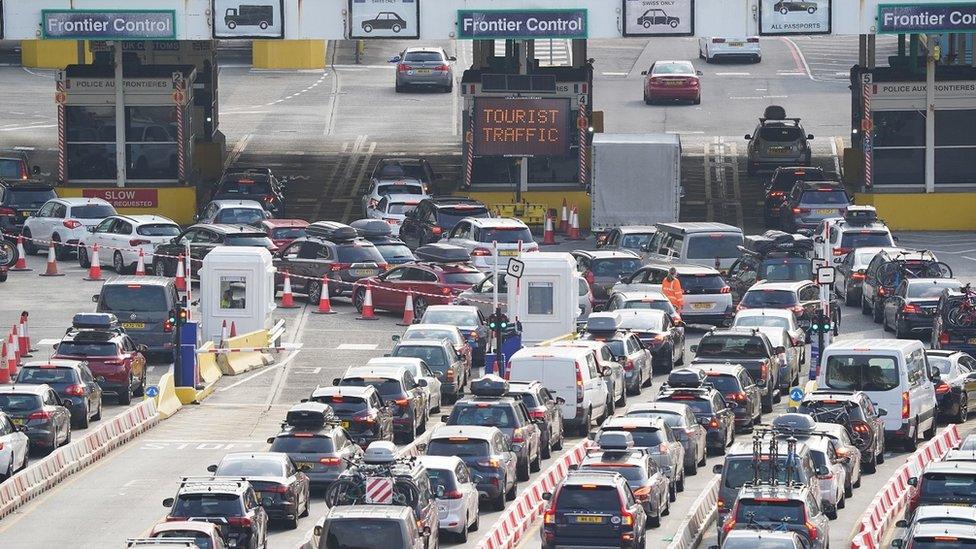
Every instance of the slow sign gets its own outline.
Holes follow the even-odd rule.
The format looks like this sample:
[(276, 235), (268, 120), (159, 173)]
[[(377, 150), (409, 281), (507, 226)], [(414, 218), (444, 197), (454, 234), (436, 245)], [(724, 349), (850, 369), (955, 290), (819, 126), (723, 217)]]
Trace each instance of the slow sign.
[(474, 106), (475, 111), (473, 135), (475, 154), (481, 156), (563, 156), (568, 153), (570, 138), (569, 128), (570, 104), (569, 99), (530, 99), (476, 98)]

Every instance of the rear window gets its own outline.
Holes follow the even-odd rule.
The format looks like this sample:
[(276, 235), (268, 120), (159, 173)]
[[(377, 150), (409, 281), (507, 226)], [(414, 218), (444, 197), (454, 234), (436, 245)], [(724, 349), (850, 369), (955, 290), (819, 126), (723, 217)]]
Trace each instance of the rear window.
[(489, 452), (488, 442), (483, 440), (473, 440), (464, 438), (463, 440), (438, 439), (430, 441), (427, 451), (427, 455), (440, 456), (477, 457), (483, 456), (487, 456)]
[(628, 309), (658, 310), (670, 314), (672, 311), (672, 307), (669, 301), (665, 300), (632, 300), (624, 303), (623, 308)]
[(412, 260), (414, 256), (408, 247), (402, 244), (378, 244), (374, 245), (385, 261), (405, 259)]
[(45, 202), (58, 197), (53, 189), (47, 190), (30, 190), (11, 188), (5, 195), (10, 198), (8, 204), (14, 207), (31, 208), (40, 208)]
[[(724, 486), (735, 489), (742, 487), (745, 483), (753, 481), (755, 473), (753, 465), (753, 460), (751, 456), (732, 459), (727, 459), (722, 472)], [(771, 477), (769, 455), (760, 460), (759, 472), (760, 478), (769, 481)], [(781, 483), (786, 483), (786, 457), (781, 455), (777, 468), (777, 480)], [(794, 481), (802, 469), (798, 467), (794, 473)]]
[(541, 405), (533, 392), (524, 392), (522, 393), (517, 393), (526, 407), (531, 408), (536, 407)]
[(803, 192), (799, 202), (800, 204), (829, 205), (845, 205), (849, 204), (849, 199), (845, 191), (839, 190), (811, 190)]
[(443, 55), (439, 52), (407, 52), (402, 60), (409, 62), (443, 62), (444, 60)]
[(403, 395), (404, 393), (401, 383), (396, 379), (377, 378), (348, 377), (341, 380), (339, 385), (352, 386), (373, 386), (384, 399), (391, 397), (398, 397)]
[(484, 278), (484, 274), (476, 271), (474, 272), (465, 272), (445, 273), (443, 277), (445, 284), (466, 285), (473, 285), (479, 282)]
[(240, 497), (234, 494), (201, 493), (199, 494), (182, 494), (177, 499), (170, 515), (176, 517), (216, 517), (239, 516), (243, 515), (243, 510)]
[(145, 236), (164, 236), (178, 236), (180, 233), (180, 226), (173, 224), (148, 224), (137, 227), (137, 234)]
[(887, 391), (899, 387), (899, 374), (895, 358), (886, 356), (850, 355), (837, 354), (829, 356), (826, 365), (825, 385), (834, 389), (860, 391)]
[(467, 217), (476, 218), (486, 218), (491, 216), (485, 207), (476, 206), (474, 207), (446, 207), (438, 209), (436, 214), (437, 220), (437, 224), (442, 227), (453, 228), (454, 225), (462, 219)]
[(745, 358), (766, 358), (766, 348), (762, 339), (751, 336), (707, 336), (699, 342), (697, 357), (708, 357), (713, 356)]
[(763, 126), (759, 131), (759, 138), (766, 141), (775, 142), (792, 142), (805, 139), (805, 137), (801, 129), (796, 127)]
[(9, 179), (18, 179), (25, 175), (22, 171), (23, 163), (17, 159), (0, 159), (0, 178)]
[(432, 491), (436, 494), (442, 489), (444, 494), (458, 489), (453, 473), (450, 471), (442, 469), (427, 468), (426, 470), (428, 478), (430, 482)]
[(948, 375), (951, 368), (951, 361), (947, 358), (936, 356), (928, 356), (928, 362), (930, 366), (933, 370), (938, 370), (941, 374), (944, 377)]
[(694, 235), (690, 236), (688, 245), (687, 258), (692, 259), (737, 258), (741, 256), (741, 252), (738, 248), (743, 242), (743, 238), (741, 234), (735, 233), (720, 233), (718, 234), (710, 234)]
[(329, 397), (319, 397), (314, 400), (322, 403), (330, 405), (336, 414), (350, 414), (365, 411), (368, 407), (366, 400), (358, 397), (342, 396), (333, 396)]
[(385, 263), (383, 257), (375, 247), (370, 243), (361, 243), (357, 244), (345, 244), (337, 246), (338, 256), (339, 263), (375, 263), (380, 264)]
[(697, 415), (708, 415), (713, 413), (712, 404), (710, 400), (692, 397), (683, 397), (679, 395), (674, 395), (661, 398), (657, 400), (678, 402), (686, 405)]
[(384, 196), (392, 194), (398, 194), (423, 195), (423, 188), (419, 183), (411, 182), (401, 182), (397, 183), (385, 183), (377, 186), (377, 195)]
[(660, 410), (655, 410), (653, 411), (638, 411), (625, 414), (629, 417), (639, 417), (660, 418), (669, 426), (673, 428), (683, 428), (687, 426), (683, 415), (681, 414)]
[(41, 398), (37, 395), (25, 394), (0, 394), (0, 409), (7, 413), (15, 413), (32, 411), (42, 406)]
[(709, 374), (708, 376), (707, 383), (710, 383), (715, 389), (724, 394), (727, 393), (740, 391), (741, 387), (739, 381), (735, 376), (722, 374), (718, 375), (713, 375)]
[[(431, 324), (442, 324), (465, 327), (474, 327), (479, 325), (480, 321), (477, 310), (469, 310), (433, 309), (426, 312), (423, 317), (423, 322)], [(471, 273), (480, 279), (485, 276), (479, 273)]]
[(927, 501), (935, 500), (948, 502), (963, 501), (976, 501), (976, 474), (928, 473), (924, 473), (919, 489), (921, 497)]
[(642, 467), (630, 465), (616, 465), (610, 466), (602, 464), (585, 464), (580, 466), (581, 470), (612, 472), (620, 473), (629, 483), (641, 483), (647, 480), (646, 470)]
[(611, 277), (616, 278), (620, 276), (632, 273), (641, 267), (641, 261), (636, 258), (614, 258), (610, 259), (599, 259), (594, 261), (591, 270), (596, 277)]
[(850, 419), (864, 421), (864, 415), (860, 407), (844, 401), (828, 401), (819, 400), (817, 401), (806, 401), (801, 403), (798, 409), (798, 413), (810, 415), (816, 422), (823, 422), (838, 423), (846, 426), (844, 414), (850, 417)]
[(328, 549), (401, 549), (405, 548), (404, 537), (400, 521), (383, 519), (373, 517), (369, 520), (353, 519), (329, 520), (327, 527), (327, 532), (323, 534), (321, 547)]
[(70, 216), (79, 219), (101, 219), (115, 214), (116, 212), (114, 208), (110, 205), (91, 204), (87, 205), (72, 206)]
[(133, 284), (129, 285), (115, 284), (110, 284), (102, 287), (98, 310), (100, 312), (124, 311), (139, 312), (165, 311), (169, 309), (166, 297), (165, 288), (161, 286), (154, 286)]
[(624, 341), (619, 339), (617, 340), (611, 340), (605, 342), (611, 353), (616, 357), (624, 356), (626, 355)]
[(492, 426), (504, 429), (518, 427), (517, 422), (513, 411), (510, 405), (507, 404), (503, 405), (490, 405), (484, 406), (472, 405), (456, 406), (451, 418), (450, 425), (469, 425)]
[(840, 247), (845, 248), (853, 249), (865, 247), (886, 247), (894, 244), (890, 234), (886, 232), (844, 232), (841, 238)]
[(907, 296), (911, 298), (930, 298), (934, 299), (939, 297), (945, 289), (950, 288), (954, 290), (959, 290), (962, 284), (954, 280), (939, 280), (937, 281), (930, 281), (919, 283), (909, 283), (907, 290)]
[(635, 447), (651, 448), (667, 442), (665, 433), (659, 429), (643, 428), (631, 429), (608, 427), (604, 427), (600, 432), (620, 432), (629, 433), (632, 435)]
[(281, 227), (272, 229), (271, 236), (274, 239), (298, 239), (306, 236), (306, 231), (304, 227)]
[(520, 227), (514, 227), (510, 228), (483, 228), (478, 230), (477, 240), (481, 242), (494, 242), (512, 244), (516, 243), (520, 241), (526, 243), (533, 242), (532, 236), (528, 228)]
[(724, 280), (719, 274), (711, 274), (709, 275), (679, 275), (679, 280), (681, 284), (683, 291), (687, 292), (702, 293), (719, 293), (727, 286)]
[(797, 295), (794, 291), (784, 290), (757, 289), (747, 291), (742, 297), (741, 304), (750, 308), (779, 308), (790, 307), (797, 304)]
[(258, 222), (265, 219), (263, 210), (251, 208), (227, 208), (219, 211), (215, 218), (215, 223), (242, 224), (250, 224)]
[(976, 539), (972, 538), (959, 538), (951, 536), (939, 536), (933, 537), (913, 537), (909, 546), (912, 549), (946, 549), (952, 547), (976, 547)]
[(795, 500), (781, 501), (769, 501), (761, 499), (741, 499), (738, 503), (738, 512), (736, 516), (736, 520), (746, 524), (753, 520), (763, 522), (785, 522), (789, 524), (803, 524), (805, 520), (805, 509), (803, 503)]
[(330, 437), (320, 436), (310, 436), (306, 437), (296, 436), (280, 436), (275, 438), (269, 451), (273, 452), (288, 453), (303, 453), (314, 454), (331, 453), (335, 451), (334, 446)]
[(261, 194), (271, 194), (270, 183), (266, 178), (260, 181), (253, 178), (242, 178), (235, 181), (227, 181), (222, 184), (218, 194), (250, 195)]
[(198, 549), (213, 549), (212, 541), (209, 535), (205, 533), (191, 530), (167, 530), (159, 533), (152, 537), (157, 538), (191, 538)]
[(648, 244), (654, 233), (633, 233), (631, 234), (622, 235), (619, 245), (621, 248), (633, 250), (641, 250), (642, 247)]
[(19, 383), (40, 384), (46, 383), (55, 384), (74, 383), (78, 382), (78, 376), (74, 369), (68, 368), (50, 368), (31, 367), (22, 369), (15, 380)]
[(773, 190), (779, 190), (790, 191), (797, 181), (814, 181), (823, 180), (825, 176), (823, 170), (819, 168), (804, 168), (793, 170), (780, 170), (772, 181), (771, 186)]
[(115, 356), (119, 353), (116, 343), (106, 342), (87, 342), (63, 341), (58, 346), (57, 353), (63, 355), (101, 357)]
[(247, 234), (238, 235), (228, 234), (225, 238), (224, 243), (229, 246), (251, 246), (269, 248), (273, 247), (273, 244), (269, 238), (263, 235)]
[(276, 477), (284, 475), (284, 468), (282, 462), (278, 460), (252, 458), (227, 461), (223, 461), (219, 464), (215, 475), (220, 476), (239, 476), (243, 477), (270, 476)]
[(812, 267), (811, 262), (807, 260), (783, 259), (765, 261), (762, 266), (762, 271), (758, 278), (772, 282), (786, 282), (806, 280), (810, 280), (812, 276)]
[(740, 316), (735, 319), (734, 326), (759, 327), (777, 327), (785, 329), (790, 329), (790, 323), (788, 319), (775, 316), (751, 315), (749, 316)]
[(416, 209), (418, 202), (393, 202), (388, 205), (387, 209), (387, 213), (392, 214), (405, 214), (410, 211)]
[(405, 357), (418, 358), (422, 360), (433, 370), (444, 373), (449, 365), (446, 357), (444, 348), (439, 346), (421, 345), (398, 345), (392, 354), (395, 357)]
[(560, 490), (555, 503), (555, 509), (567, 511), (580, 510), (610, 511), (615, 513), (619, 511), (621, 504), (620, 495), (615, 487), (602, 485), (592, 485), (592, 488), (585, 485), (564, 485)]

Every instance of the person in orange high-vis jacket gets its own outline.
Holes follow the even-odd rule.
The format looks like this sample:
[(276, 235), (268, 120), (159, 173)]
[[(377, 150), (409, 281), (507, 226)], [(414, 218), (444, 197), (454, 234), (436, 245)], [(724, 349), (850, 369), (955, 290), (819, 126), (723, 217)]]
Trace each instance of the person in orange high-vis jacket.
[(668, 274), (662, 283), (662, 291), (663, 293), (677, 310), (679, 315), (681, 313), (683, 302), (683, 291), (679, 280), (676, 275), (676, 269), (672, 266), (669, 270)]

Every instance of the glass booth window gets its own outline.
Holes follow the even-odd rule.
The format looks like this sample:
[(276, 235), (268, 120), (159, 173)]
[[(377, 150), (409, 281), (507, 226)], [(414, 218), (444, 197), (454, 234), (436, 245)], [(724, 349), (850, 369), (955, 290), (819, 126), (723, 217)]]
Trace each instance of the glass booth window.
[(126, 108), (126, 149), (127, 175), (134, 179), (178, 179), (176, 107), (137, 106)]
[(66, 124), (66, 146), (67, 174), (69, 179), (112, 179), (116, 178), (115, 153), (115, 112), (113, 106), (88, 107), (82, 106), (69, 106), (65, 108)]
[(528, 314), (533, 315), (552, 315), (554, 311), (553, 303), (554, 297), (554, 288), (552, 283), (544, 282), (530, 282), (528, 285)]
[(220, 309), (241, 310), (246, 309), (246, 279), (242, 276), (221, 276), (219, 286), (220, 294)]

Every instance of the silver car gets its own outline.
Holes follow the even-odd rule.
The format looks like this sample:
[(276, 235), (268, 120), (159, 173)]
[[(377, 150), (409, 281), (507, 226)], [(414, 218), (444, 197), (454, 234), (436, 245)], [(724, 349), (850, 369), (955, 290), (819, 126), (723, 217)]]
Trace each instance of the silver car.
[(398, 55), (390, 59), (390, 63), (396, 63), (396, 75), (395, 92), (401, 93), (411, 86), (418, 86), (438, 88), (447, 94), (453, 91), (454, 74), (451, 62), (457, 61), (455, 57), (447, 55), (443, 49), (438, 47), (412, 47), (406, 49)]

